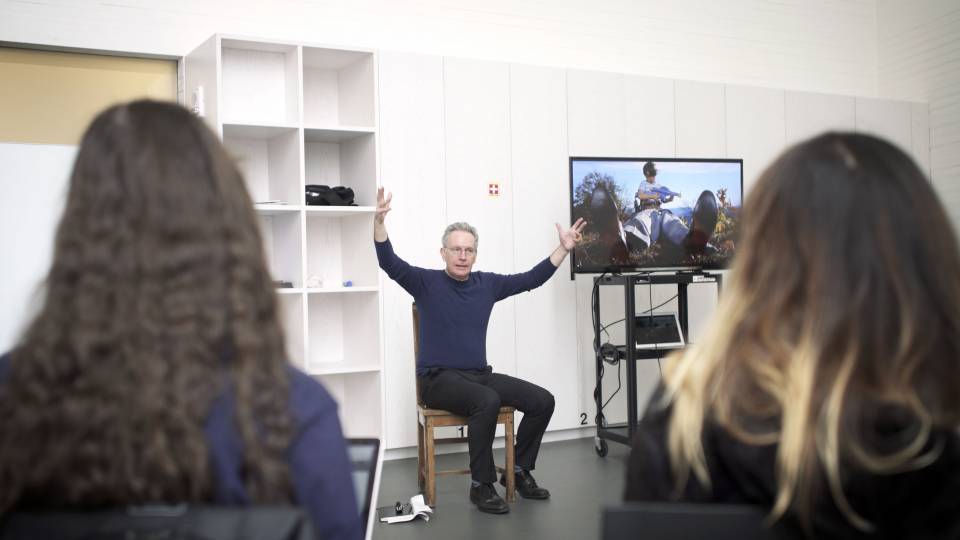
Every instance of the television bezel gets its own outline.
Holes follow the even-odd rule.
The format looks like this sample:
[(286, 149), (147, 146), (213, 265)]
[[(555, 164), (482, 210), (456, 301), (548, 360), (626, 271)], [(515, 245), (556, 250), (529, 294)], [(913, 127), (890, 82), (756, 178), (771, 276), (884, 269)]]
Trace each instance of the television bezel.
[[(744, 171), (742, 158), (687, 158), (675, 157), (671, 158), (661, 157), (616, 157), (570, 156), (568, 162), (568, 170), (569, 184), (568, 201), (570, 216), (570, 224), (574, 219), (574, 185), (573, 166), (575, 161), (645, 162), (650, 161), (657, 163), (668, 162), (735, 163), (739, 165), (740, 177), (740, 209), (742, 210), (745, 198), (743, 177)], [(576, 247), (570, 253), (570, 268), (571, 280), (577, 275), (641, 273), (656, 272), (698, 271), (724, 270), (728, 268), (728, 264), (687, 265), (665, 266), (613, 265), (605, 267), (578, 270), (576, 264)]]

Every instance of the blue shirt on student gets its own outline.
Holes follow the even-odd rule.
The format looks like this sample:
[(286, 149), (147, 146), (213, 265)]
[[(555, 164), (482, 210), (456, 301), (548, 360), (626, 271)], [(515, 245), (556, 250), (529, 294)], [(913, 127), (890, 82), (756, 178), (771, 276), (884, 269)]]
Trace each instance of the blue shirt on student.
[[(312, 520), (319, 539), (356, 540), (362, 538), (362, 524), (356, 502), (351, 474), (351, 466), (337, 413), (337, 404), (322, 385), (297, 369), (290, 367), (290, 408), (295, 428), (288, 455), (296, 505), (304, 509)], [(204, 429), (207, 441), (214, 484), (214, 504), (239, 505), (251, 504), (251, 499), (244, 486), (241, 474), (244, 450), (242, 439), (235, 425), (234, 393), (228, 389), (213, 400)], [(0, 357), (0, 385), (5, 383), (10, 359), (8, 354)]]

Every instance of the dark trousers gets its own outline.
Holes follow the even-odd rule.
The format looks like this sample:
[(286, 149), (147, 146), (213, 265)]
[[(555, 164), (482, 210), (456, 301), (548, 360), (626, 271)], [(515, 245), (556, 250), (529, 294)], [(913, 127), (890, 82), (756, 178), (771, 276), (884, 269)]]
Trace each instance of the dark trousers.
[(485, 371), (466, 371), (447, 369), (434, 369), (426, 376), (420, 378), (421, 397), (425, 405), (431, 408), (443, 409), (468, 418), (468, 443), (470, 458), (470, 468), (473, 480), (483, 483), (492, 483), (497, 480), (492, 450), (492, 443), (495, 437), (497, 417), (501, 406), (511, 406), (524, 413), (516, 434), (515, 455), (515, 464), (526, 470), (534, 470), (542, 438), (552, 416), (555, 405), (554, 396), (546, 390), (532, 383), (508, 375), (493, 373), (489, 368)]

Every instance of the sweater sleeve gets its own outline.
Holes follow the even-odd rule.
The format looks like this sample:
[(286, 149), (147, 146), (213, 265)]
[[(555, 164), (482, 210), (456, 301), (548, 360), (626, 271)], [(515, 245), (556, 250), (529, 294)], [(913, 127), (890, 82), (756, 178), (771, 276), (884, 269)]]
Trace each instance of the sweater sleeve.
[(528, 271), (517, 274), (505, 275), (495, 274), (498, 278), (496, 289), (496, 300), (498, 301), (513, 295), (536, 288), (542, 285), (555, 273), (556, 267), (551, 263), (549, 258), (546, 258)]
[(350, 463), (337, 412), (336, 404), (328, 393), (317, 382), (298, 372), (291, 382), (291, 396), (298, 423), (298, 429), (290, 449), (291, 474), (296, 494), (297, 503), (307, 511), (320, 538), (342, 540), (358, 540), (362, 538), (362, 522), (355, 495)]
[(391, 279), (398, 283), (405, 290), (415, 298), (421, 295), (424, 288), (423, 274), (424, 269), (410, 265), (395, 254), (391, 243), (389, 239), (383, 242), (374, 241), (379, 265)]

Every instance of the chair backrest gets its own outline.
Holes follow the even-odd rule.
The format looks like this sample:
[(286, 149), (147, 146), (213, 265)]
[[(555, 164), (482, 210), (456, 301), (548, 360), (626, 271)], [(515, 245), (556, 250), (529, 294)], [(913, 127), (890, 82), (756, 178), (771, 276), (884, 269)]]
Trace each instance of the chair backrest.
[(424, 406), (421, 398), (419, 378), (416, 375), (416, 367), (419, 356), (419, 315), (417, 305), (414, 301), (411, 306), (412, 312), (413, 338), (414, 338), (414, 372), (416, 397), (418, 406)]
[(69, 540), (142, 540), (162, 538), (166, 540), (194, 540), (200, 538), (208, 540), (315, 540), (316, 536), (310, 520), (301, 509), (290, 506), (197, 506), (179, 505), (139, 507), (98, 511), (17, 511), (4, 516), (0, 525), (0, 540), (25, 540), (46, 539)]
[(762, 508), (750, 505), (729, 504), (663, 503), (628, 503), (603, 509), (602, 540), (641, 540), (645, 539), (670, 540), (791, 540), (803, 538), (798, 532), (778, 522), (769, 528), (766, 523), (767, 514)]

